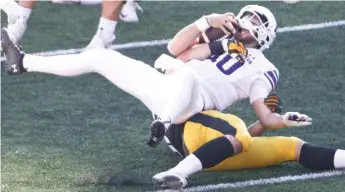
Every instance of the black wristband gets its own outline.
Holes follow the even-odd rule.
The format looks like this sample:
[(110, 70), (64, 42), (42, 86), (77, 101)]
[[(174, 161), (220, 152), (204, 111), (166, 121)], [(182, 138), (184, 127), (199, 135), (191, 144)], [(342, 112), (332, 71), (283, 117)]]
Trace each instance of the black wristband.
[(220, 41), (216, 41), (214, 42), (210, 42), (209, 44), (209, 48), (211, 52), (212, 55), (217, 54), (219, 55), (225, 53), (224, 48), (223, 50), (222, 42)]

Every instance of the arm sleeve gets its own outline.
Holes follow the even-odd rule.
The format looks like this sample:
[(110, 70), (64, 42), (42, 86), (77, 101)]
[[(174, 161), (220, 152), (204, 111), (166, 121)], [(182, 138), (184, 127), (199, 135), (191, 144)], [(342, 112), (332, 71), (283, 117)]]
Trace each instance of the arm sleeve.
[(279, 72), (277, 69), (273, 69), (265, 72), (259, 76), (257, 78), (251, 85), (250, 94), (250, 103), (251, 103), (257, 99), (261, 98), (265, 98), (271, 91), (275, 90), (276, 87), (279, 80)]
[(256, 79), (252, 84), (250, 89), (250, 93), (249, 97), (251, 105), (255, 100), (262, 98), (266, 98), (268, 94), (272, 91), (271, 87), (262, 79)]

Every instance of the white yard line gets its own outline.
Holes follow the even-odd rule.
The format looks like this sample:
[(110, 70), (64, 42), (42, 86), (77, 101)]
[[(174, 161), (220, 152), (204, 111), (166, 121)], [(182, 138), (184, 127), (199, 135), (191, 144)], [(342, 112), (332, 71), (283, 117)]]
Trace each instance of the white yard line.
[[(345, 26), (345, 20), (342, 20), (338, 21), (332, 21), (314, 24), (308, 24), (293, 26), (288, 27), (278, 28), (278, 33), (290, 32), (299, 31), (303, 31), (316, 29), (320, 29), (332, 27)], [(122, 44), (116, 44), (111, 47), (113, 49), (119, 50), (124, 49), (131, 49), (136, 48), (151, 47), (155, 46), (166, 45), (169, 41), (171, 39), (165, 39), (161, 40), (143, 41), (142, 41), (126, 43)], [(58, 55), (69, 54), (78, 53), (82, 51), (82, 47), (77, 49), (70, 49), (62, 50), (48, 51), (36, 53), (32, 53), (36, 55), (47, 56)], [(4, 57), (1, 57), (1, 62), (6, 60)]]
[[(184, 192), (197, 192), (213, 190), (222, 189), (240, 188), (254, 186), (270, 184), (277, 184), (291, 182), (296, 181), (300, 181), (316, 179), (320, 179), (330, 177), (345, 175), (345, 171), (326, 171), (328, 172), (313, 173), (297, 175), (293, 175), (277, 177), (269, 178), (265, 179), (261, 178), (256, 180), (251, 180), (232, 183), (224, 183), (209, 185), (200, 186), (192, 187), (184, 189)], [(158, 192), (162, 192), (165, 190), (160, 190), (162, 191), (156, 191)], [(231, 174), (230, 171), (229, 174)]]

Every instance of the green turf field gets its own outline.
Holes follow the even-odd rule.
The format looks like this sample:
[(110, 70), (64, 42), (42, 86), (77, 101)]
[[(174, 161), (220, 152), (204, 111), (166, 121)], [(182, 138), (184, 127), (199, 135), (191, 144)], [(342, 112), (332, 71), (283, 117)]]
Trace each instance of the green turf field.
[[(151, 177), (156, 173), (169, 168), (178, 162), (179, 158), (175, 156), (163, 145), (154, 150), (145, 144), (152, 115), (141, 103), (118, 89), (102, 77), (94, 74), (71, 78), (65, 78), (41, 74), (27, 74), (20, 76), (7, 76), (3, 69), (1, 76), (1, 161), (1, 191), (15, 192), (86, 191), (152, 191)], [(309, 114), (313, 119), (313, 125), (308, 127), (293, 128), (267, 133), (269, 135), (297, 136), (310, 142), (345, 149), (345, 80), (344, 48), (345, 40), (345, 26), (331, 28), (298, 32), (280, 33), (275, 43), (267, 53), (268, 58), (279, 68), (281, 76), (278, 91), (284, 103), (284, 111), (298, 111)], [(40, 2), (32, 14), (27, 32), (23, 40), (23, 47), (27, 53), (61, 49), (79, 48), (87, 44), (96, 30), (100, 13), (100, 6), (82, 7), (77, 5), (65, 6)], [(120, 23), (117, 28), (117, 43), (171, 38), (179, 29), (204, 14), (229, 11), (236, 12), (246, 3), (240, 2), (141, 2), (144, 12), (140, 15), (140, 24)], [(274, 12), (281, 27), (345, 19), (345, 2), (309, 2), (290, 5), (279, 3), (255, 2), (267, 6)], [(255, 170), (215, 173), (199, 173), (189, 179), (189, 186), (238, 182), (250, 180), (311, 173), (298, 164), (289, 163), (277, 167)], [(345, 175), (325, 179), (298, 181), (289, 183), (248, 187), (240, 189), (230, 189), (234, 191), (294, 191), (343, 192), (345, 188)], [(164, 46), (120, 50), (124, 54), (151, 63), (162, 53), (166, 51)], [(234, 104), (230, 111), (240, 116), (249, 124), (256, 119), (247, 102)], [(6, 22), (2, 12), (2, 25)], [(227, 189), (218, 191), (231, 191)]]

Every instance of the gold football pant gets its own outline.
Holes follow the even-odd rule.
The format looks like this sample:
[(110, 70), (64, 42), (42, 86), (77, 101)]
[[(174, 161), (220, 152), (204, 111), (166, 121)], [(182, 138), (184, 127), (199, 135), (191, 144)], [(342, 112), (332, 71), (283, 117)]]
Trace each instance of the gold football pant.
[[(206, 170), (212, 171), (235, 170), (240, 169), (259, 168), (282, 164), (284, 162), (296, 160), (296, 150), (297, 144), (300, 139), (293, 137), (283, 137), (277, 136), (275, 137), (252, 137), (251, 144), (247, 150), (236, 155), (228, 158), (214, 167), (208, 169)], [(184, 135), (184, 139), (190, 142), (185, 142), (185, 144), (189, 152), (192, 152), (196, 150), (209, 140), (212, 140), (212, 137), (217, 137), (214, 135), (206, 135), (202, 133), (194, 135), (190, 135), (187, 127), (185, 127)], [(196, 137), (207, 137), (200, 140)], [(191, 144), (194, 137), (195, 144)]]
[(236, 116), (230, 114), (226, 114), (216, 111), (204, 111), (194, 116), (186, 122), (184, 126), (183, 137), (183, 141), (186, 149), (188, 153), (192, 153), (205, 144), (210, 141), (222, 136), (227, 135), (231, 135), (241, 142), (243, 151), (247, 151), (251, 144), (252, 138), (249, 133), (244, 122)]

